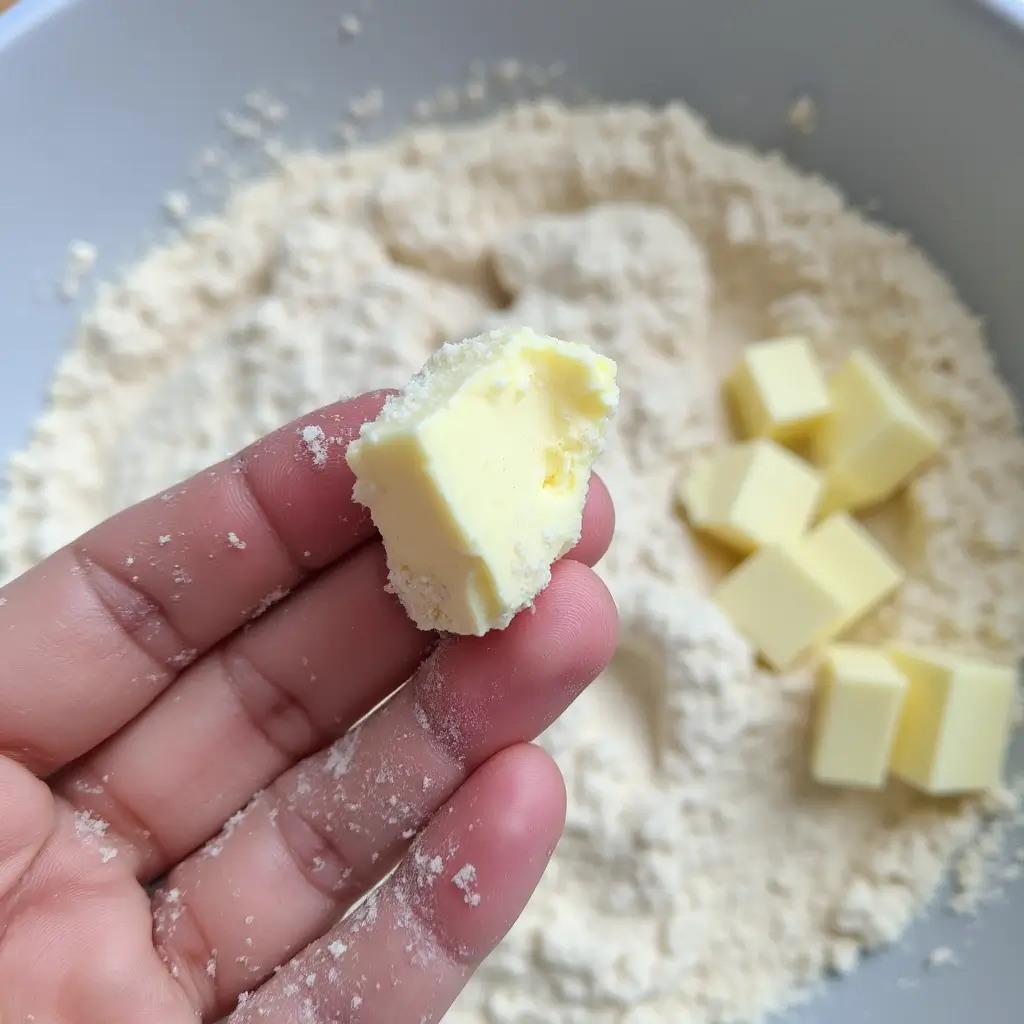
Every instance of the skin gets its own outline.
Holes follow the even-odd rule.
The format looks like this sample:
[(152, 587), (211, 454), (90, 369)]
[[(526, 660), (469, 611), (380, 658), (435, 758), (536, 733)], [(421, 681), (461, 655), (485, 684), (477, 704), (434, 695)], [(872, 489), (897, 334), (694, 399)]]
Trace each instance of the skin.
[[(557, 767), (533, 741), (603, 669), (615, 651), (617, 620), (611, 597), (591, 569), (612, 537), (613, 507), (601, 481), (592, 481), (580, 544), (554, 568), (551, 585), (506, 630), (488, 637), (444, 639), (417, 630), (387, 592), (384, 552), (364, 509), (354, 504), (343, 450), (362, 422), (375, 416), (385, 396), (372, 394), (325, 408), (263, 439), (236, 456), (107, 521), (0, 591), (0, 1024), (175, 1024), (193, 1021), (418, 1024), (439, 1020), (475, 969), (516, 920), (540, 878), (563, 826), (565, 793)], [(316, 465), (297, 431), (314, 422), (332, 439), (324, 465)], [(345, 913), (387, 875), (385, 882), (353, 912)]]

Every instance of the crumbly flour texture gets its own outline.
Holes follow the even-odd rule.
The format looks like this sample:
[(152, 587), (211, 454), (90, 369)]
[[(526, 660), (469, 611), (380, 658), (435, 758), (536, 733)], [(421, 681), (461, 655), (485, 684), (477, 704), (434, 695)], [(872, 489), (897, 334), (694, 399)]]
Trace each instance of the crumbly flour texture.
[[(720, 567), (700, 549), (672, 509), (671, 486), (696, 453), (727, 436), (716, 385), (743, 343), (786, 332), (805, 333), (831, 368), (855, 345), (871, 349), (948, 437), (940, 461), (872, 525), (909, 569), (907, 586), (861, 630), (864, 637), (901, 637), (1004, 659), (1017, 657), (1024, 626), (1024, 454), (1010, 397), (996, 376), (979, 327), (946, 282), (906, 239), (852, 212), (833, 188), (768, 157), (716, 140), (688, 109), (602, 108), (576, 112), (539, 102), (465, 129), (424, 129), (380, 148), (289, 157), (275, 176), (237, 192), (222, 218), (202, 220), (99, 293), (56, 377), (51, 408), (11, 468), (12, 493), (0, 530), (3, 576), (15, 574), (121, 506), (150, 495), (320, 403), (380, 386), (401, 386), (442, 341), (514, 324), (594, 346), (618, 360), (622, 398), (618, 429), (600, 468), (618, 504), (618, 537), (600, 569), (621, 604), (624, 642), (611, 668), (543, 739), (565, 772), (570, 793), (567, 832), (534, 902), (446, 1019), (453, 1024), (693, 1024), (754, 1020), (791, 1002), (825, 974), (853, 969), (861, 952), (893, 942), (933, 895), (945, 870), (985, 827), (994, 802), (927, 802), (898, 787), (874, 796), (819, 789), (807, 779), (805, 742), (811, 681), (806, 672), (779, 677), (758, 668), (746, 643), (705, 596)], [(961, 861), (961, 880), (979, 882), (978, 855)], [(307, 438), (312, 460), (332, 441)]]

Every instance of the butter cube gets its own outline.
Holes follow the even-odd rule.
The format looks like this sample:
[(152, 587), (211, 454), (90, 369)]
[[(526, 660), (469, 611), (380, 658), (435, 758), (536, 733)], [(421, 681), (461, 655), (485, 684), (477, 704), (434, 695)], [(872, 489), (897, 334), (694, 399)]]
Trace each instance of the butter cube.
[(578, 541), (592, 464), (602, 449), (618, 402), (615, 363), (580, 344), (565, 342), (523, 330), (494, 330), (477, 338), (440, 348), (401, 394), (390, 398), (375, 421), (365, 424), (346, 454), (356, 478), (354, 498), (368, 507), (385, 544), (391, 586), (418, 627), (475, 635), (502, 628), (549, 583), (551, 564)]
[(702, 455), (693, 461), (684, 476), (680, 479), (676, 493), (677, 501), (686, 513), (687, 517), (695, 527), (701, 527), (708, 521), (709, 513), (714, 461), (714, 455)]
[(724, 384), (742, 436), (764, 436), (787, 442), (807, 436), (830, 410), (831, 402), (826, 379), (809, 342), (801, 337), (788, 337), (760, 342), (748, 347), (739, 363)]
[(1003, 762), (1011, 733), (1014, 710), (1016, 674), (1013, 669), (906, 645), (896, 645), (888, 651), (895, 664), (908, 678), (909, 684), (891, 761), (892, 772), (914, 786), (932, 795), (947, 795), (995, 788), (1000, 783)]
[(830, 581), (822, 577), (814, 561), (806, 558), (799, 546), (770, 545), (763, 548), (738, 566), (719, 583), (714, 595), (718, 604), (773, 668), (781, 671), (789, 668), (804, 654), (829, 638), (843, 615), (843, 607), (831, 588)]
[(855, 787), (880, 788), (885, 784), (893, 745), (907, 689), (907, 679), (881, 651), (858, 645), (837, 645), (828, 649), (818, 677), (811, 765), (812, 776), (820, 783)]
[(936, 454), (940, 445), (939, 435), (916, 411), (874, 357), (863, 351), (855, 351), (832, 376), (829, 382), (833, 413), (824, 421), (815, 439), (815, 458), (826, 478), (826, 493), (822, 511), (838, 509), (857, 510), (887, 500)]
[(678, 496), (693, 525), (711, 534), (728, 546), (744, 554), (770, 543), (784, 543), (799, 538), (813, 517), (822, 489), (821, 477), (814, 468), (774, 442), (764, 438), (723, 447), (695, 465)]
[(842, 619), (835, 625), (835, 637), (850, 628), (870, 610), (895, 590), (904, 579), (905, 573), (864, 526), (845, 513), (835, 513), (816, 526), (801, 542), (804, 556), (813, 560), (843, 609)]

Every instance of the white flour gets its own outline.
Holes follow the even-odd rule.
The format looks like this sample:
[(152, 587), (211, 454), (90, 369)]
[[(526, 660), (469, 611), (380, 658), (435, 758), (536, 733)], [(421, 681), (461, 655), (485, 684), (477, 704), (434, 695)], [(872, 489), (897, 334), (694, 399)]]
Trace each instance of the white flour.
[[(756, 668), (746, 645), (702, 594), (719, 568), (698, 549), (671, 509), (671, 485), (694, 452), (724, 436), (715, 383), (742, 343), (779, 332), (805, 332), (831, 367), (854, 345), (868, 345), (949, 436), (941, 461), (876, 526), (910, 569), (902, 594), (863, 627), (864, 635), (901, 636), (1007, 658), (1016, 656), (1024, 627), (1024, 451), (1009, 397), (995, 376), (979, 330), (946, 283), (905, 240), (847, 210), (836, 191), (771, 159), (714, 140), (687, 109), (616, 108), (575, 114), (538, 104), (464, 131), (424, 131), (377, 150), (289, 158), (279, 176), (239, 192), (222, 219), (202, 221), (101, 293), (57, 375), (52, 407), (11, 469), (13, 492), (1, 530), (5, 576), (14, 575), (114, 510), (165, 487), (317, 404), (382, 385), (401, 385), (440, 342), (504, 322), (592, 344), (619, 360), (622, 403), (619, 434), (602, 465), (620, 513), (617, 540), (601, 569), (621, 602), (625, 642), (611, 669), (543, 739), (565, 771), (570, 793), (568, 832), (533, 904), (448, 1017), (453, 1024), (677, 1024), (758, 1018), (828, 971), (855, 967), (859, 949), (892, 942), (932, 894), (946, 865), (984, 817), (981, 803), (927, 803), (898, 788), (881, 796), (824, 791), (810, 784), (804, 769), (809, 680), (802, 673), (780, 679)], [(473, 879), (465, 867), (455, 877), (473, 899)], [(310, 436), (310, 459), (331, 439)]]

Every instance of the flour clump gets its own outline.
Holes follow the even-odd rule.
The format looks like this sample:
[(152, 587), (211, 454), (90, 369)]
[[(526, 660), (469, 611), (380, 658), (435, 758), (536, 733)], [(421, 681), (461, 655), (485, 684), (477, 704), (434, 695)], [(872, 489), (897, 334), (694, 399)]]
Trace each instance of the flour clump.
[[(903, 590), (857, 629), (864, 640), (894, 637), (1006, 660), (1018, 656), (1024, 627), (1024, 449), (1011, 399), (995, 372), (980, 329), (946, 282), (906, 239), (848, 209), (838, 191), (773, 159), (715, 139), (687, 108), (603, 107), (579, 112), (541, 102), (463, 129), (424, 129), (377, 148), (287, 157), (278, 175), (237, 191), (222, 216), (199, 221), (99, 293), (56, 375), (51, 406), (10, 468), (11, 494), (0, 524), (0, 576), (12, 577), (115, 510), (168, 486), (320, 403), (381, 386), (401, 386), (442, 342), (514, 325), (590, 345), (618, 361), (621, 398), (618, 427), (599, 466), (618, 506), (617, 539), (599, 568), (621, 605), (624, 642), (609, 670), (542, 739), (565, 773), (570, 799), (566, 834), (534, 901), (446, 1018), (454, 1024), (690, 1024), (755, 1020), (788, 1004), (826, 973), (854, 969), (862, 950), (891, 944), (928, 902), (955, 854), (977, 834), (990, 812), (984, 801), (930, 802), (896, 786), (881, 794), (824, 792), (807, 778), (805, 740), (812, 682), (807, 673), (769, 674), (706, 595), (725, 567), (687, 532), (671, 504), (674, 484), (692, 460), (729, 435), (718, 387), (743, 345), (769, 336), (806, 336), (829, 370), (857, 346), (868, 348), (948, 440), (938, 461), (870, 526), (885, 533), (909, 574)], [(330, 439), (310, 435), (310, 459)]]

